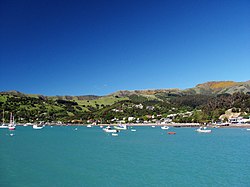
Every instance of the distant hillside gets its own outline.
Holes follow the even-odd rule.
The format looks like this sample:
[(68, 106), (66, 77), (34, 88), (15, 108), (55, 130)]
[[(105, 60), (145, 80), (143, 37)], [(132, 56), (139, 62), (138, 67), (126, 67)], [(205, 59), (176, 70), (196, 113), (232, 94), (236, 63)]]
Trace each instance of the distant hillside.
[(178, 96), (197, 94), (211, 95), (224, 94), (232, 94), (237, 92), (250, 93), (250, 81), (243, 82), (225, 81), (211, 81), (213, 82), (208, 82), (200, 84), (199, 84), (193, 88), (183, 90), (177, 89), (162, 89), (142, 90), (137, 90), (131, 91), (125, 90), (116, 92), (111, 94), (112, 95), (116, 95), (121, 97), (134, 95), (149, 96), (153, 96), (162, 95), (162, 94), (166, 96), (166, 95), (173, 96), (180, 95)]
[(214, 81), (212, 82), (207, 82), (202, 84), (198, 84), (195, 88), (190, 88), (197, 94), (232, 94), (237, 92), (250, 93), (250, 81), (243, 82), (225, 81)]
[(76, 100), (96, 100), (104, 97), (110, 97), (110, 96), (118, 98), (127, 97), (134, 95), (138, 95), (148, 97), (152, 97), (163, 94), (163, 95), (176, 96), (190, 95), (197, 94), (213, 95), (222, 94), (232, 94), (238, 92), (246, 93), (250, 93), (250, 80), (245, 82), (223, 81), (213, 81), (200, 84), (197, 85), (193, 88), (191, 88), (183, 90), (177, 88), (167, 89), (158, 89), (136, 90), (121, 90), (110, 94), (106, 96), (87, 95), (77, 96), (45, 96), (37, 94), (25, 94), (15, 90), (9, 91), (0, 92), (0, 94), (7, 94), (19, 96), (20, 96), (43, 97), (55, 99)]

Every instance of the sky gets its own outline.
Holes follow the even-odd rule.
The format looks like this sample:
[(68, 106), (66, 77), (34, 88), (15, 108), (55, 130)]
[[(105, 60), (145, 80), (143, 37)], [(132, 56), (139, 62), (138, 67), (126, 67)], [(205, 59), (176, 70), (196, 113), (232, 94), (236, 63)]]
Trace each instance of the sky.
[(144, 0), (59, 0), (0, 0), (0, 91), (17, 90), (24, 93), (50, 95), (105, 95), (120, 90), (162, 89), (167, 88), (177, 88), (184, 89), (193, 87), (198, 84), (209, 81), (221, 81), (225, 80), (242, 81), (250, 80), (250, 0), (242, 0)]

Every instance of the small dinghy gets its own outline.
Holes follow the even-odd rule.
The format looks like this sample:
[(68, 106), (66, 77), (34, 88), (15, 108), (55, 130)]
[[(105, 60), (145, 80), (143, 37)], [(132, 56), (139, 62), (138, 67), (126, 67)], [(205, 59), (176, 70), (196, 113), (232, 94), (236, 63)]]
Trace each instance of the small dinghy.
[(198, 129), (196, 129), (197, 132), (202, 133), (211, 133), (212, 131), (211, 130), (206, 128), (207, 127), (201, 127)]
[(169, 128), (168, 126), (162, 126), (161, 129), (166, 130), (170, 129)]
[(168, 132), (169, 135), (175, 135), (177, 133), (175, 132)]
[(112, 136), (118, 136), (118, 133), (112, 133)]

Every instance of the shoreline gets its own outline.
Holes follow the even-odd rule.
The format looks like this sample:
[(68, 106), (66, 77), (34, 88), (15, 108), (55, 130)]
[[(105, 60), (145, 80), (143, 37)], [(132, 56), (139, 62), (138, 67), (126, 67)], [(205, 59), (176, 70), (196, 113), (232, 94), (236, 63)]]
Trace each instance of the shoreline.
[[(128, 123), (126, 124), (122, 124), (130, 127), (145, 127), (149, 126), (149, 127), (153, 126), (158, 127), (166, 126), (178, 128), (193, 128), (202, 126), (204, 126), (198, 123), (178, 123), (160, 124), (150, 123), (146, 124), (142, 123)], [(99, 124), (95, 125), (91, 124), (56, 124), (52, 123), (54, 124), (47, 124), (44, 126), (83, 126), (85, 127), (89, 125), (94, 126), (100, 127), (101, 126), (105, 127), (106, 126), (116, 126), (119, 124)], [(250, 124), (229, 124), (228, 126), (218, 125), (207, 125), (207, 127), (214, 128), (250, 128)], [(25, 124), (15, 124), (18, 126), (22, 126)], [(32, 126), (36, 123), (32, 124), (28, 124), (27, 126)]]

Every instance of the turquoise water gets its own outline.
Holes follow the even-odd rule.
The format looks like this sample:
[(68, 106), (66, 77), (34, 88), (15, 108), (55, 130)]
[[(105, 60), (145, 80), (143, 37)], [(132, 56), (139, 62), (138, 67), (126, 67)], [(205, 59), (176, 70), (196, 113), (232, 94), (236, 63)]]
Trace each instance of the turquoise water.
[(137, 132), (125, 131), (121, 132), (117, 138), (105, 133), (98, 127), (88, 128), (79, 126), (76, 132), (74, 127), (46, 127), (42, 130), (33, 130), (32, 127), (17, 127), (13, 137), (9, 136), (9, 131), (5, 129), (0, 129), (0, 187), (62, 186), (68, 187), (77, 186), (102, 186), (100, 187), (145, 186), (250, 186), (250, 132), (245, 129), (213, 129), (212, 134), (200, 134), (195, 132), (193, 128), (171, 128), (167, 131), (175, 131), (177, 135), (169, 135), (164, 131), (159, 128), (143, 127), (135, 127)]

